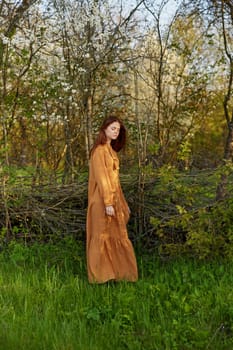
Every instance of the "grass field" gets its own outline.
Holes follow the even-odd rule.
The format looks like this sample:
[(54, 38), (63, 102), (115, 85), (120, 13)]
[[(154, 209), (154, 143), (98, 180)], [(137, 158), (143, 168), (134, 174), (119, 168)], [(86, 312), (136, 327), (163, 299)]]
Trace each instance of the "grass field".
[(8, 249), (4, 249), (0, 254), (0, 350), (9, 350), (121, 350), (125, 349), (134, 350), (189, 350), (233, 350), (233, 262), (200, 262), (192, 260), (172, 260), (165, 262), (160, 261), (156, 255), (144, 256), (137, 255), (140, 275), (139, 281), (135, 284), (122, 282), (117, 284), (89, 285), (86, 276), (84, 248), (79, 246), (72, 240), (68, 239), (55, 245), (49, 244), (44, 245), (34, 244), (31, 248), (18, 243), (12, 243)]

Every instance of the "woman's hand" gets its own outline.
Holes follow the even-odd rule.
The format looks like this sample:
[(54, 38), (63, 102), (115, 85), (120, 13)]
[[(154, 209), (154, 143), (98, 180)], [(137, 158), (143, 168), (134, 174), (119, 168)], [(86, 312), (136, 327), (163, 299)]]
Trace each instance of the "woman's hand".
[(106, 206), (105, 209), (107, 215), (110, 216), (115, 216), (115, 212), (114, 207), (110, 205), (111, 206)]

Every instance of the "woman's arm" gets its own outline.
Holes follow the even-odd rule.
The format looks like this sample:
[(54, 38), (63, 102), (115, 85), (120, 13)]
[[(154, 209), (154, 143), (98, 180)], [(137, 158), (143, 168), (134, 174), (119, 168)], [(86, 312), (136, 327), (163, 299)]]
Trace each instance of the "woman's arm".
[[(105, 205), (105, 207), (112, 207), (114, 203), (114, 196), (115, 192), (112, 187), (110, 179), (109, 169), (107, 169), (105, 161), (105, 158), (106, 154), (104, 149), (102, 146), (98, 146), (100, 147), (97, 147), (92, 156), (91, 163), (96, 181)], [(112, 212), (111, 208), (108, 212)], [(112, 214), (107, 214), (110, 215)]]

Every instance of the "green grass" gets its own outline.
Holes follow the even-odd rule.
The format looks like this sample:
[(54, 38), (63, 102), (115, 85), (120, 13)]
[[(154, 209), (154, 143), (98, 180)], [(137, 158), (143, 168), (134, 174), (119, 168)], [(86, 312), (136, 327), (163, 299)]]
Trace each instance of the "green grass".
[(229, 350), (233, 349), (233, 262), (211, 262), (207, 263), (187, 260), (161, 262), (156, 256), (138, 257), (140, 280), (135, 284), (122, 282), (117, 284), (91, 285), (87, 283), (84, 249), (69, 239), (54, 245), (50, 244), (44, 245), (36, 244), (30, 247), (15, 243), (0, 253), (0, 350), (9, 350), (117, 350), (166, 350), (170, 349), (185, 350)]

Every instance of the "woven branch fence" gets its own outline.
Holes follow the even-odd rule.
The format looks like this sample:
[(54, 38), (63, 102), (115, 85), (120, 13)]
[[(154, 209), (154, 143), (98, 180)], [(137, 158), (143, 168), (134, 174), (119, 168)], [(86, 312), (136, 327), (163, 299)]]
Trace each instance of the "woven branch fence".
[[(80, 182), (64, 185), (58, 182), (54, 184), (49, 183), (39, 184), (34, 184), (31, 178), (18, 178), (12, 183), (7, 179), (3, 178), (0, 189), (1, 193), (0, 212), (0, 236), (2, 241), (21, 238), (27, 241), (45, 241), (59, 239), (67, 235), (71, 235), (80, 240), (85, 240), (85, 233), (87, 202), (87, 179)], [(158, 244), (158, 239), (155, 228), (151, 223), (151, 217), (156, 218), (163, 224), (172, 218), (180, 217), (180, 213), (176, 206), (185, 207), (185, 210), (194, 211), (200, 208), (216, 205), (215, 200), (216, 184), (211, 178), (212, 172), (202, 172), (194, 175), (187, 174), (182, 176), (182, 180), (172, 179), (162, 184), (159, 177), (147, 177), (143, 184), (139, 184), (136, 175), (122, 175), (121, 180), (122, 187), (131, 210), (131, 217), (128, 226), (129, 235), (132, 240), (146, 248)], [(233, 186), (230, 182), (230, 193), (232, 193)], [(188, 196), (192, 197), (189, 202)]]

